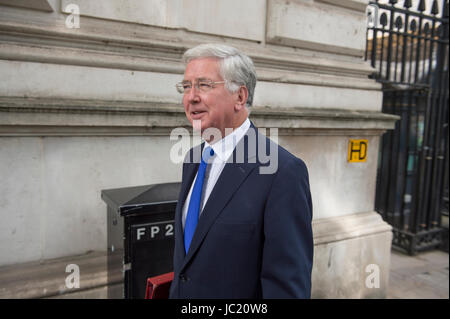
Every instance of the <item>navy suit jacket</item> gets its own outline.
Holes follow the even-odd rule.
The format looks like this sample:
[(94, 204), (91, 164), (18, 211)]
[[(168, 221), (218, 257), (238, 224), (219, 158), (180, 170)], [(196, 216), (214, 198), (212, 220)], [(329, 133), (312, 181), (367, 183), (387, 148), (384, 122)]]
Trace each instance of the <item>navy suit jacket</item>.
[[(182, 225), (182, 208), (198, 169), (199, 160), (192, 162), (192, 154), (201, 154), (201, 150), (194, 148), (188, 152), (183, 167), (182, 184), (175, 215), (174, 279), (170, 291), (170, 298), (190, 299), (195, 298), (252, 298), (310, 298), (313, 254), (312, 217), (312, 206), (307, 168), (303, 161), (294, 156), (257, 131), (252, 123), (249, 131), (238, 144), (233, 154), (234, 163), (228, 162), (219, 177), (202, 212), (187, 255), (184, 248), (184, 237)], [(278, 165), (276, 172), (272, 174), (261, 174), (260, 169), (266, 165), (257, 154), (263, 144), (268, 155), (271, 146), (276, 148)], [(237, 149), (245, 151), (243, 162), (236, 157)], [(260, 144), (251, 142), (251, 129)], [(196, 147), (203, 149), (204, 144)]]

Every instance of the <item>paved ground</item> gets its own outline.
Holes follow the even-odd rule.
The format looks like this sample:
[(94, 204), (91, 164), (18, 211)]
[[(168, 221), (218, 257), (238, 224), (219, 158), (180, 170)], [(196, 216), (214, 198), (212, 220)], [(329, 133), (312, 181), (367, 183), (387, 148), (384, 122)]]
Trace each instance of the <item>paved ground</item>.
[(391, 269), (390, 274), (388, 298), (393, 299), (449, 299), (449, 254), (445, 252), (438, 250), (420, 253), (416, 256), (410, 256), (392, 249), (391, 260)]

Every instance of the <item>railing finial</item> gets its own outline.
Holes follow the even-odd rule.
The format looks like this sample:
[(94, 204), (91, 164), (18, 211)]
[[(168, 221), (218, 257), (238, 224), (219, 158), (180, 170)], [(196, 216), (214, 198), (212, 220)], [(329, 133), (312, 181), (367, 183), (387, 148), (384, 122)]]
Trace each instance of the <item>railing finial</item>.
[(380, 17), (380, 23), (383, 27), (384, 28), (387, 24), (387, 14), (384, 12), (383, 12)]
[(439, 8), (437, 0), (434, 0), (432, 6), (431, 12), (433, 15), (437, 15), (439, 12)]
[(426, 10), (425, 1), (426, 0), (420, 0), (419, 2), (418, 9), (416, 9), (420, 12), (424, 12)]

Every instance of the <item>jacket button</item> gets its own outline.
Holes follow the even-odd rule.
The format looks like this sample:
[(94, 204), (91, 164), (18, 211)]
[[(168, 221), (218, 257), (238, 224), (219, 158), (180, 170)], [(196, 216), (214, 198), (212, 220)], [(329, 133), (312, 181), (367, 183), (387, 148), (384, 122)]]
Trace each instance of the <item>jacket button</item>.
[(188, 277), (186, 275), (182, 274), (180, 274), (179, 277), (182, 282), (184, 282), (188, 281)]

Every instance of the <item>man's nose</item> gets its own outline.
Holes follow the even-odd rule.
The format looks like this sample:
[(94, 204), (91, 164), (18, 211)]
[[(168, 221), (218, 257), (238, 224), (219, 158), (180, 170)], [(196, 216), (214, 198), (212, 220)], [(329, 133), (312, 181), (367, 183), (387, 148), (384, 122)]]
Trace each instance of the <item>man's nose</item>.
[(196, 89), (194, 85), (189, 91), (190, 92), (186, 93), (187, 95), (188, 101), (191, 103), (198, 103), (200, 101), (200, 97), (198, 93), (199, 93), (197, 87)]

